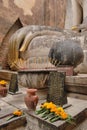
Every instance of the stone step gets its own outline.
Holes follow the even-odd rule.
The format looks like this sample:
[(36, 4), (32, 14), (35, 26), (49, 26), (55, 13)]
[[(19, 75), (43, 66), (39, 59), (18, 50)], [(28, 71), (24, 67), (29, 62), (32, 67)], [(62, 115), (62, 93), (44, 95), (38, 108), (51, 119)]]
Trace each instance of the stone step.
[(67, 92), (67, 96), (70, 97), (78, 99), (87, 100), (87, 95), (76, 93), (69, 92), (68, 94)]
[(0, 70), (0, 79), (8, 80), (8, 82), (11, 78), (12, 73), (13, 74), (17, 74), (17, 72), (8, 70)]
[(79, 93), (79, 94), (83, 94), (87, 95), (87, 74), (80, 74), (76, 76), (66, 76), (65, 85), (66, 85), (66, 89), (68, 92)]

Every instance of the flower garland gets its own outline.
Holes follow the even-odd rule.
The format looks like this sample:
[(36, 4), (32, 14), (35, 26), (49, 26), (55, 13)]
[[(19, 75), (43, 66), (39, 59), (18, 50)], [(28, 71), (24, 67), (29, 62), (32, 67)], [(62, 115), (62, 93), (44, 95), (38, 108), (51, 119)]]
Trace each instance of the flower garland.
[(44, 102), (46, 103), (42, 104), (39, 110), (36, 110), (36, 114), (39, 115), (37, 114), (41, 114), (41, 116), (44, 120), (48, 120), (47, 119), (52, 123), (60, 119), (60, 120), (64, 120), (72, 124), (75, 124), (71, 115), (67, 114), (61, 106), (59, 106), (59, 107), (54, 104), (51, 102)]

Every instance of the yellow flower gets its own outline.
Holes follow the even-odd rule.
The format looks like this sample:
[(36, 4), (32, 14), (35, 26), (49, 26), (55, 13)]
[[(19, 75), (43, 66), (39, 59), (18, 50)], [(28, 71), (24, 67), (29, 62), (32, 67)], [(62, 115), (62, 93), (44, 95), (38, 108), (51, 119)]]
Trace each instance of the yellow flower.
[(64, 112), (64, 109), (62, 107), (58, 107), (58, 111), (60, 112)]
[(56, 107), (56, 105), (51, 102), (47, 105), (47, 109), (55, 109)]
[(48, 104), (46, 101), (45, 103), (41, 105), (41, 108), (46, 108)]
[(0, 83), (2, 85), (6, 85), (8, 83), (4, 80), (1, 80)]
[(18, 116), (20, 116), (24, 113), (20, 110), (17, 110), (13, 112), (13, 115)]
[(60, 115), (62, 119), (67, 119), (68, 118), (68, 114), (65, 112), (61, 112)]
[(54, 114), (57, 110), (57, 108), (53, 108), (49, 111), (52, 112), (54, 112)]
[(57, 110), (56, 109), (55, 114), (59, 116), (60, 112)]
[[(72, 120), (73, 118), (72, 117), (70, 118), (70, 115), (67, 114), (62, 107), (59, 107), (51, 102), (49, 103), (49, 102), (45, 102), (44, 104), (41, 105), (41, 111), (42, 111), (42, 118), (44, 118), (46, 120), (49, 119), (50, 122), (54, 122), (57, 121), (57, 120), (62, 119), (62, 120), (66, 120), (67, 122), (69, 122), (69, 123), (73, 123), (73, 121)], [(69, 120), (66, 120), (66, 119), (69, 119)], [(46, 114), (45, 112), (47, 112)], [(39, 113), (40, 115), (41, 113)], [(45, 110), (45, 111), (44, 110)], [(44, 113), (45, 113), (45, 114)]]

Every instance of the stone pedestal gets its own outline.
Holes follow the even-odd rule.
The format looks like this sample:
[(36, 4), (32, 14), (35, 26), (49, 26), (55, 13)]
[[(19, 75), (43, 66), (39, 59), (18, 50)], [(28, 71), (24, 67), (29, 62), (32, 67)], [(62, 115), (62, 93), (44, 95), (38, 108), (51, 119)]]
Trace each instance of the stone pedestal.
[(30, 111), (26, 110), (25, 112), (27, 120), (27, 126), (26, 130), (71, 130), (73, 129), (79, 124), (87, 118), (87, 108), (86, 110), (87, 106), (87, 101), (75, 99), (73, 98), (68, 98), (68, 103), (72, 105), (72, 106), (69, 107), (64, 110), (73, 117), (75, 118), (75, 121), (76, 125), (72, 125), (63, 121), (60, 120), (53, 123), (50, 123), (47, 119), (47, 121), (42, 119), (42, 118), (34, 114), (36, 113), (34, 111)]
[(52, 67), (54, 68), (50, 67), (52, 68), (49, 67), (45, 69), (28, 69), (20, 70), (18, 73), (18, 81), (19, 85), (30, 88), (31, 86), (31, 88), (35, 88), (40, 89), (48, 87), (47, 86), (48, 79), (50, 71), (51, 72), (56, 71), (61, 72), (65, 72), (66, 74), (66, 76), (72, 76), (73, 74), (73, 67), (71, 66), (59, 66), (61, 67), (56, 68), (58, 67)]

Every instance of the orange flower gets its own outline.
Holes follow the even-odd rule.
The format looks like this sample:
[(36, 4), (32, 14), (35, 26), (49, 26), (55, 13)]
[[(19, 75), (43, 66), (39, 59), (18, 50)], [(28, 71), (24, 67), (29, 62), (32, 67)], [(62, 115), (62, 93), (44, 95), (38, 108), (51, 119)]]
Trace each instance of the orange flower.
[(64, 109), (62, 107), (58, 107), (58, 111), (60, 112), (64, 112)]
[(2, 85), (6, 85), (8, 83), (4, 80), (1, 80), (0, 83)]
[(41, 105), (41, 108), (46, 108), (48, 104), (46, 101), (45, 103)]
[(56, 112), (57, 110), (57, 108), (53, 108), (49, 111), (52, 112)]
[(67, 119), (68, 118), (68, 114), (64, 112), (61, 112), (60, 115), (62, 119)]
[[(42, 114), (42, 118), (44, 118), (46, 121), (48, 118), (51, 123), (57, 121), (57, 120), (62, 119), (62, 120), (66, 120), (67, 122), (69, 122), (69, 123), (73, 123), (72, 119), (74, 118), (70, 117), (70, 115), (67, 114), (62, 107), (60, 107), (52, 103), (52, 102), (49, 103), (49, 102), (45, 102), (44, 104), (41, 105), (41, 110), (38, 111), (39, 112), (39, 111), (42, 111), (39, 114)], [(45, 113), (46, 111), (47, 113)], [(67, 118), (68, 120), (66, 120)], [(45, 114), (44, 113), (45, 113)]]
[(13, 115), (18, 116), (20, 116), (24, 113), (20, 110), (17, 110), (13, 112)]

